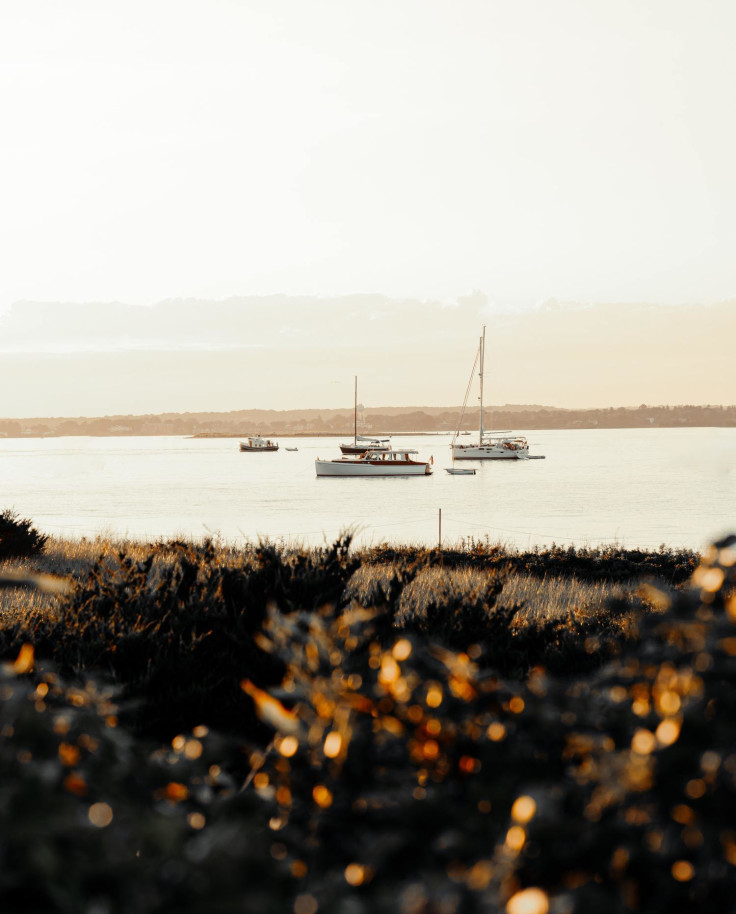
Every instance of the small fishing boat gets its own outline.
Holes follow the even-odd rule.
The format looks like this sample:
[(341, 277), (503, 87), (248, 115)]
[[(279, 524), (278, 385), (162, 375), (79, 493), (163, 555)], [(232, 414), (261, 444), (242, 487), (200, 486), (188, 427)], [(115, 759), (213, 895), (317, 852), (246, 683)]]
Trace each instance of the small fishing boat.
[(316, 476), (346, 477), (351, 476), (427, 476), (432, 474), (433, 457), (428, 461), (421, 461), (413, 458), (418, 452), (412, 449), (401, 449), (387, 452), (368, 450), (363, 455), (342, 457), (330, 460), (315, 459)]
[(446, 472), (452, 475), (476, 475), (476, 469), (472, 468), (466, 468), (446, 467)]
[(288, 451), (293, 452), (298, 451), (298, 448), (296, 447), (285, 447), (285, 450)]
[(278, 451), (279, 447), (278, 443), (270, 439), (265, 439), (259, 435), (247, 437), (246, 441), (239, 442), (239, 450), (242, 452), (269, 452)]

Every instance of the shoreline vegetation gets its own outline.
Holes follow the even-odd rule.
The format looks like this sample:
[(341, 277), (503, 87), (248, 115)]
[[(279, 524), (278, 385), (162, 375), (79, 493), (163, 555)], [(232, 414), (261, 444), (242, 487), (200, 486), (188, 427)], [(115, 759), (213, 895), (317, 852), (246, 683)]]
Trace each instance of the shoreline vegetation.
[(353, 551), (349, 533), (327, 548), (300, 549), (263, 542), (230, 548), (210, 542), (33, 539), (30, 523), (5, 512), (31, 544), (28, 553), (4, 553), (0, 528), (0, 902), (9, 910), (56, 912), (293, 912), (297, 914), (560, 914), (729, 910), (736, 886), (736, 536), (705, 551), (548, 548), (524, 552), (473, 539), (448, 550), (381, 546)]
[[(224, 413), (198, 412), (92, 417), (48, 417), (20, 419), (0, 418), (0, 438), (72, 436), (185, 435), (193, 437), (242, 437), (256, 432), (268, 436), (311, 437), (353, 434), (353, 411), (348, 409), (274, 410), (252, 409)], [(604, 409), (566, 409), (534, 405), (524, 406), (491, 406), (484, 409), (485, 426), (489, 428), (520, 428), (528, 430), (624, 428), (736, 427), (736, 405), (707, 405), (655, 406), (642, 404), (637, 407), (612, 407)], [(360, 408), (359, 433), (369, 435), (386, 434), (401, 435), (453, 433), (456, 429), (461, 407), (380, 407), (373, 409)], [(478, 427), (478, 409), (466, 410), (463, 429), (472, 430)]]

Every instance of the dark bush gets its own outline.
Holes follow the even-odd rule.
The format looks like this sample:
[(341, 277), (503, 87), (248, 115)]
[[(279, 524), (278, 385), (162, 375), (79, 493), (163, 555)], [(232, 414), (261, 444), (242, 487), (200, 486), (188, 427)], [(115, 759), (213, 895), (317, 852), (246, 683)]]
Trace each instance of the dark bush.
[(86, 675), (100, 670), (123, 686), (138, 728), (163, 738), (200, 724), (242, 734), (260, 728), (238, 683), (245, 676), (263, 686), (277, 683), (283, 674), (282, 662), (260, 650), (256, 639), (270, 604), (286, 615), (298, 608), (310, 609), (338, 601), (355, 566), (347, 556), (349, 539), (341, 540), (328, 549), (288, 553), (267, 545), (223, 560), (209, 541), (202, 545), (170, 544), (153, 548), (146, 559), (138, 562), (124, 553), (102, 557), (69, 597), (63, 599), (55, 616), (38, 614), (6, 637), (5, 656), (18, 650), (22, 642), (32, 642), (39, 656), (57, 663), (64, 675)]
[(32, 520), (21, 518), (13, 509), (4, 509), (0, 515), (0, 559), (30, 557), (42, 552), (48, 539), (46, 535), (39, 533), (32, 525)]

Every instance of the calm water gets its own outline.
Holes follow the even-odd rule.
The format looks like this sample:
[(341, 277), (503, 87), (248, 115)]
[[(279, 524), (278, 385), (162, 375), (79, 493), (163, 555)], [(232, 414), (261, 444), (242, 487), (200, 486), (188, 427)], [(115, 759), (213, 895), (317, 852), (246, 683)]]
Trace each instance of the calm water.
[[(265, 537), (323, 544), (349, 525), (357, 526), (359, 543), (437, 543), (438, 509), (442, 509), (442, 538), (446, 545), (467, 537), (486, 538), (523, 547), (554, 542), (595, 545), (611, 542), (653, 548), (663, 544), (700, 549), (713, 538), (736, 530), (736, 429), (635, 429), (528, 432), (531, 454), (546, 454), (545, 461), (466, 462), (477, 469), (476, 476), (451, 476), (443, 471), (450, 463), (449, 436), (404, 436), (393, 443), (417, 448), (422, 457), (435, 456), (433, 477), (348, 479), (315, 477), (314, 457), (339, 456), (338, 438), (280, 439), (281, 451), (269, 454), (240, 453), (236, 439), (107, 438), (0, 439), (0, 508), (12, 507), (45, 532), (72, 538), (102, 534), (144, 539), (216, 536), (234, 542)], [(297, 446), (298, 452), (285, 452), (284, 446)]]

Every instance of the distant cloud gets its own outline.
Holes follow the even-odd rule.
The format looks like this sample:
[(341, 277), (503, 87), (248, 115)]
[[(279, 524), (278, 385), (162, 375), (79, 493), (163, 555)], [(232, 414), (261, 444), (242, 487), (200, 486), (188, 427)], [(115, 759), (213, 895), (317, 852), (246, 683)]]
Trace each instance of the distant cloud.
[[(732, 368), (732, 342), (736, 337), (736, 300), (705, 306), (666, 306), (654, 304), (585, 304), (548, 300), (541, 308), (513, 311), (491, 306), (482, 291), (462, 296), (453, 309), (438, 301), (401, 300), (379, 295), (240, 297), (221, 301), (167, 300), (147, 308), (119, 303), (18, 303), (0, 319), (0, 416), (63, 415), (235, 409), (257, 407), (277, 409), (344, 406), (353, 403), (353, 376), (359, 375), (361, 397), (368, 406), (455, 406), (462, 401), (482, 324), (487, 324), (486, 401), (490, 404), (512, 403), (572, 407), (621, 405), (736, 402)], [(13, 383), (21, 373), (39, 381), (31, 386)]]

